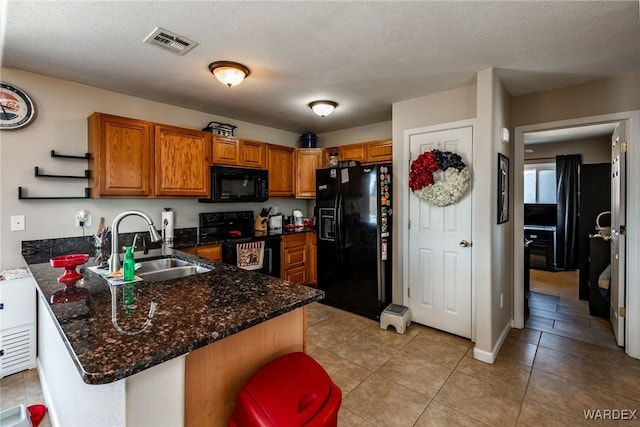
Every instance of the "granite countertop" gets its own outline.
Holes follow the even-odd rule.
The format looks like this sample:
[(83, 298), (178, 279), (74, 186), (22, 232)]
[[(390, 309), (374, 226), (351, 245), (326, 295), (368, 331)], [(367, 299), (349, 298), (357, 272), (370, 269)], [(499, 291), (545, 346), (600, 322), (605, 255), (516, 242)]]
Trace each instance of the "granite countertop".
[[(141, 327), (145, 321), (152, 301), (158, 302), (158, 307), (149, 327), (139, 334), (129, 335), (118, 332), (112, 323), (111, 307), (112, 294), (106, 280), (84, 267), (84, 278), (77, 286), (86, 289), (86, 298), (71, 302), (52, 304), (51, 299), (54, 292), (64, 288), (57, 280), (64, 270), (51, 267), (48, 261), (26, 256), (28, 266), (38, 285), (40, 298), (45, 302), (86, 384), (104, 384), (119, 380), (219, 340), (282, 314), (323, 298), (324, 293), (315, 289), (195, 256), (173, 249), (156, 249), (143, 256), (141, 252), (135, 252), (137, 261), (168, 256), (192, 261), (202, 266), (212, 268), (209, 272), (161, 282), (135, 282), (135, 301), (126, 314), (123, 302), (123, 286), (110, 287), (117, 294), (118, 323), (124, 330), (134, 330)], [(86, 268), (96, 264), (91, 257)]]

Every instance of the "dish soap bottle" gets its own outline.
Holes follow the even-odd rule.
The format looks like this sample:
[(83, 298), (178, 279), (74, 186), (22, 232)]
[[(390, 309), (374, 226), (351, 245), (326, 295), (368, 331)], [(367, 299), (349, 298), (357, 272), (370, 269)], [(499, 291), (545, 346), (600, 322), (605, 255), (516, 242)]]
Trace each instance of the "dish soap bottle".
[(123, 281), (129, 281), (134, 280), (135, 276), (135, 262), (133, 252), (134, 247), (130, 246), (125, 248), (125, 254), (123, 264)]

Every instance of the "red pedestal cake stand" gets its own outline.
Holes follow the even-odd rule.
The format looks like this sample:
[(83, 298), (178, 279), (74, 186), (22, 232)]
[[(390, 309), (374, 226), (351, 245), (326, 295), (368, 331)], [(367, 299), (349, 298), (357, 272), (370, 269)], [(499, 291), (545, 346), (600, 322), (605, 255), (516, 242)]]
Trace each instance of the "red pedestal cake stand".
[(53, 293), (50, 300), (52, 304), (63, 303), (77, 301), (88, 298), (89, 294), (88, 289), (84, 288), (79, 288), (75, 286), (76, 282), (84, 276), (76, 271), (76, 267), (87, 262), (89, 258), (89, 254), (73, 254), (54, 257), (50, 259), (51, 266), (55, 268), (64, 268), (65, 272), (57, 280), (65, 285), (64, 289), (57, 291)]

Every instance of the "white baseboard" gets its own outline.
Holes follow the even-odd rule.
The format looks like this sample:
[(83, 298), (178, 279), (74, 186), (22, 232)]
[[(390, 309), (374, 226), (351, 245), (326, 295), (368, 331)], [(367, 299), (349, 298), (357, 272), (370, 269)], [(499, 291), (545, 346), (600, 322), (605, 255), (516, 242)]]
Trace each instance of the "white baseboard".
[(479, 349), (476, 346), (473, 351), (473, 355), (475, 359), (486, 363), (493, 364), (497, 357), (499, 351), (507, 337), (511, 329), (512, 323), (510, 322), (505, 325), (505, 326), (498, 340), (494, 346), (491, 352), (484, 351)]

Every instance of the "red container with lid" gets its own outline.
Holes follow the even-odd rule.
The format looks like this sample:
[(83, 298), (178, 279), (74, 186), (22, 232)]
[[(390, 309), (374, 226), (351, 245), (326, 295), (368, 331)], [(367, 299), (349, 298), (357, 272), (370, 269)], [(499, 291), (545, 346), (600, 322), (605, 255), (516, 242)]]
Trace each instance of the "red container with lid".
[(307, 426), (311, 427), (330, 426), (337, 426), (337, 418), (342, 399), (342, 392), (333, 382), (322, 366), (309, 356), (301, 352), (295, 352), (280, 357), (270, 362), (253, 375), (242, 388), (239, 394), (229, 423), (229, 427), (247, 427), (251, 426), (270, 427)]

